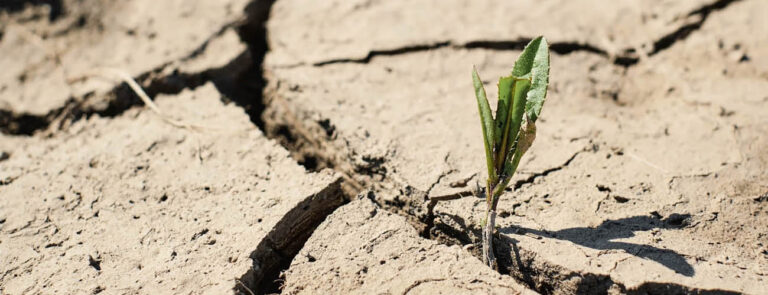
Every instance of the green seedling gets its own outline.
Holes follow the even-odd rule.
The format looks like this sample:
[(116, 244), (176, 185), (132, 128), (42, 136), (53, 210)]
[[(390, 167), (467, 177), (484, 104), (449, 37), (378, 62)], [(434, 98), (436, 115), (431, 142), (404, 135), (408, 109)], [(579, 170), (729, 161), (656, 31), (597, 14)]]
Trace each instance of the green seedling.
[(504, 192), (522, 157), (535, 139), (536, 127), (535, 123), (539, 116), (546, 97), (548, 85), (550, 56), (546, 38), (540, 37), (534, 39), (526, 46), (514, 65), (511, 75), (498, 79), (498, 102), (495, 117), (492, 116), (484, 87), (476, 69), (473, 69), (473, 83), (481, 122), (487, 167), (486, 198), (487, 207), (483, 230), (483, 262), (495, 270), (496, 266), (492, 243), (492, 239), (495, 226), (496, 208), (500, 197)]

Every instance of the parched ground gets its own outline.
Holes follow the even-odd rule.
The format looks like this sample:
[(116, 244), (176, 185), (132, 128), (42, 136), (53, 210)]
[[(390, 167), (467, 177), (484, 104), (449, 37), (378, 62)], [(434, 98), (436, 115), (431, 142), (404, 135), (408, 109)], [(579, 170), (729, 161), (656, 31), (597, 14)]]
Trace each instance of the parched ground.
[[(17, 1), (0, 3), (0, 213), (0, 294), (258, 294), (283, 292), (287, 294), (460, 294), (495, 293), (593, 294), (768, 293), (768, 34), (768, 2), (758, 0), (628, 1), (561, 0), (545, 1), (321, 1), (299, 0), (259, 1)], [(501, 264), (498, 273), (477, 260), (484, 201), (471, 194), (476, 182), (484, 182), (481, 137), (470, 81), (471, 65), (476, 65), (491, 96), (495, 96), (495, 79), (508, 72), (521, 49), (534, 36), (545, 35), (551, 44), (551, 83), (537, 138), (500, 203), (496, 249)], [(157, 109), (146, 106), (125, 82), (127, 78), (136, 81), (157, 104)], [(431, 202), (430, 198), (453, 195), (453, 201)]]

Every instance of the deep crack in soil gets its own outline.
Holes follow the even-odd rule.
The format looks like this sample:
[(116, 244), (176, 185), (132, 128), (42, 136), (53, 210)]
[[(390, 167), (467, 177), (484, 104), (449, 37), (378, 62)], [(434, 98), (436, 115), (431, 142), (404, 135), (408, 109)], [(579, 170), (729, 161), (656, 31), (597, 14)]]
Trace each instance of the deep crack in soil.
[(663, 36), (653, 43), (653, 49), (648, 55), (654, 55), (672, 46), (676, 43), (685, 40), (692, 33), (700, 29), (712, 12), (718, 11), (726, 8), (730, 5), (743, 0), (719, 0), (694, 10), (687, 14), (687, 18), (694, 18), (693, 21), (680, 27), (674, 31), (664, 36)]
[(342, 192), (340, 184), (340, 179), (319, 192), (308, 197), (283, 216), (267, 235), (257, 246), (250, 256), (253, 261), (253, 267), (238, 279), (241, 285), (237, 285), (235, 291), (239, 294), (249, 294), (251, 290), (257, 294), (265, 294), (280, 293), (282, 285), (281, 273), (290, 266), (293, 259), (298, 253), (315, 230), (325, 219), (329, 215), (342, 205), (348, 201)]
[[(32, 135), (38, 132), (48, 130), (52, 132), (61, 129), (74, 122), (95, 115), (103, 117), (116, 117), (131, 108), (143, 104), (138, 95), (125, 83), (120, 83), (106, 94), (104, 101), (92, 101), (95, 97), (94, 92), (78, 98), (70, 97), (63, 106), (50, 110), (47, 114), (37, 115), (25, 113), (19, 114), (4, 110), (0, 110), (0, 132), (12, 135)], [(148, 96), (153, 99), (160, 94), (177, 94), (186, 89), (193, 89), (210, 81), (214, 83), (219, 91), (226, 97), (238, 97), (243, 92), (236, 86), (241, 86), (241, 83), (233, 83), (232, 79), (237, 74), (246, 71), (242, 66), (251, 64), (249, 52), (245, 52), (228, 64), (219, 68), (209, 69), (195, 73), (183, 73), (175, 71), (166, 75), (159, 75), (167, 65), (162, 66), (133, 78), (140, 85)]]

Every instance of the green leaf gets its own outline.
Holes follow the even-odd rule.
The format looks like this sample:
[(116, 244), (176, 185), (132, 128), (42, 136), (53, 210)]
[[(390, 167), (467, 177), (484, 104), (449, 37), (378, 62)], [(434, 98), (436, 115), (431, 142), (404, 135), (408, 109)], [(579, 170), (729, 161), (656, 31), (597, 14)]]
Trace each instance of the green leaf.
[(509, 76), (507, 77), (500, 77), (498, 84), (498, 97), (495, 120), (494, 122), (495, 130), (495, 140), (496, 146), (493, 146), (497, 152), (501, 149), (502, 139), (504, 132), (504, 128), (507, 121), (507, 114), (511, 111), (512, 103), (512, 87), (514, 83), (514, 76)]
[[(507, 114), (512, 110), (512, 86), (515, 82), (515, 79), (511, 76), (507, 77), (503, 77), (499, 78), (499, 99), (496, 103), (496, 119), (494, 119), (494, 130), (496, 137), (493, 142), (497, 144), (493, 148), (501, 157), (506, 151), (502, 149), (504, 133), (504, 128), (507, 121)], [(495, 157), (498, 159), (505, 159), (503, 158)], [(496, 163), (497, 165), (501, 165), (501, 163)]]
[(520, 77), (530, 75), (532, 84), (528, 94), (525, 110), (528, 120), (535, 122), (538, 118), (546, 98), (547, 90), (549, 79), (550, 57), (548, 45), (546, 39), (540, 36), (532, 40), (524, 49), (514, 66), (512, 73), (513, 76)]
[[(512, 97), (512, 102), (507, 114), (507, 119), (503, 127), (501, 144), (498, 151), (497, 162), (497, 171), (500, 173), (506, 172), (505, 166), (507, 166), (509, 159), (515, 148), (515, 142), (521, 126), (526, 103), (526, 97), (531, 84), (527, 78), (510, 77), (513, 81), (510, 93)], [(511, 177), (511, 174), (504, 173), (504, 175)]]
[(487, 164), (489, 179), (495, 182), (497, 177), (494, 168), (494, 161), (492, 149), (495, 144), (494, 142), (495, 138), (494, 133), (494, 123), (489, 104), (487, 99), (485, 90), (481, 80), (477, 72), (476, 68), (473, 68), (472, 78), (478, 106), (478, 111), (480, 116)]

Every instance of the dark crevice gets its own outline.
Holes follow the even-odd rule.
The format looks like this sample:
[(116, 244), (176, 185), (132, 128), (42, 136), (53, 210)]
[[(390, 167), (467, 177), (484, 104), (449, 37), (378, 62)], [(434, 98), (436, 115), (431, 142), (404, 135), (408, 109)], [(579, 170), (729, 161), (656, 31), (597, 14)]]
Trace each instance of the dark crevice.
[[(120, 83), (108, 93), (105, 104), (89, 104), (92, 93), (78, 100), (71, 99), (62, 107), (51, 111), (44, 116), (46, 124), (38, 125), (36, 129), (28, 129), (26, 133), (16, 133), (26, 135), (33, 135), (36, 131), (47, 129), (54, 123), (70, 123), (96, 115), (103, 117), (117, 117), (134, 106), (143, 105), (143, 103), (136, 93), (125, 83)], [(186, 73), (174, 72), (167, 75), (157, 76), (160, 69), (154, 70), (140, 75), (134, 79), (142, 86), (145, 93), (152, 99), (161, 94), (177, 94), (186, 89), (194, 89), (210, 81), (217, 82), (221, 75), (225, 75), (233, 69), (231, 64), (221, 68), (208, 70), (198, 73)], [(64, 126), (52, 126), (57, 129)]]
[(278, 98), (272, 97), (271, 93), (275, 89), (266, 89), (266, 101), (262, 103), (264, 110), (260, 115), (263, 133), (269, 138), (275, 140), (290, 153), (291, 158), (304, 167), (307, 171), (314, 172), (327, 168), (332, 169), (341, 174), (345, 180), (342, 185), (346, 195), (355, 196), (372, 182), (373, 177), (383, 178), (386, 173), (386, 169), (383, 165), (383, 159), (376, 158), (362, 157), (362, 164), (353, 164), (352, 160), (348, 158), (342, 148), (335, 146), (334, 137), (329, 135), (329, 126), (333, 126), (330, 120), (315, 120), (307, 118), (304, 114), (298, 114), (293, 112), (295, 105)]
[(687, 17), (698, 17), (697, 21), (684, 25), (672, 32), (662, 37), (653, 43), (653, 49), (648, 55), (654, 55), (670, 47), (676, 43), (685, 40), (692, 33), (700, 29), (711, 14), (713, 12), (724, 9), (730, 5), (741, 0), (720, 0), (697, 9), (689, 13)]
[(550, 49), (557, 54), (564, 55), (580, 51), (586, 52), (599, 55), (604, 57), (608, 55), (606, 51), (589, 44), (578, 43), (574, 42), (558, 42), (550, 44)]
[(316, 228), (333, 212), (348, 201), (343, 192), (341, 185), (342, 180), (338, 179), (319, 192), (306, 198), (283, 216), (257, 246), (250, 256), (253, 261), (253, 266), (237, 280), (243, 284), (235, 286), (235, 293), (240, 294), (265, 294), (280, 293), (283, 284), (282, 273), (288, 269), (293, 259), (303, 247)]
[[(529, 38), (521, 38), (517, 40), (490, 40), (472, 41), (460, 46), (467, 49), (478, 49), (501, 50), (521, 50), (533, 39)], [(608, 55), (606, 51), (590, 44), (574, 42), (556, 42), (548, 44), (551, 51), (561, 55), (565, 55), (580, 51), (596, 54), (604, 57)]]
[(398, 48), (383, 50), (371, 50), (364, 58), (336, 59), (315, 63), (314, 66), (321, 66), (339, 63), (369, 63), (374, 57), (381, 56), (391, 56), (431, 50), (449, 46), (452, 44), (447, 41), (443, 42), (439, 42), (431, 44), (413, 45)]
[(0, 109), (0, 132), (13, 135), (31, 135), (36, 131), (47, 127), (51, 119), (46, 116), (39, 116), (27, 114), (16, 114), (10, 111)]
[(311, 142), (307, 139), (305, 134), (286, 124), (272, 124), (275, 123), (271, 121), (266, 123), (263, 130), (268, 138), (276, 140), (282, 146), (291, 152), (291, 156), (296, 162), (304, 167), (307, 171), (316, 172), (326, 168), (334, 168), (333, 163), (323, 155), (318, 152), (318, 148)]
[(272, 5), (275, 0), (254, 0), (245, 7), (246, 20), (236, 25), (236, 29), (242, 42), (247, 45), (247, 59), (233, 61), (233, 64), (240, 64), (242, 68), (224, 81), (217, 83), (219, 90), (224, 92), (227, 99), (241, 107), (249, 116), (251, 122), (263, 131), (267, 128), (262, 117), (265, 110), (265, 103), (263, 93), (266, 86), (262, 64), (265, 56), (269, 49), (267, 38), (266, 22), (269, 18)]
[(64, 11), (64, 6), (62, 0), (2, 0), (0, 3), (0, 12), (5, 11), (10, 13), (14, 13), (22, 10), (28, 6), (40, 6), (44, 5), (49, 7), (50, 11), (48, 17), (49, 21), (53, 22), (63, 15)]
[(618, 56), (613, 60), (614, 64), (620, 66), (625, 67), (629, 67), (638, 63), (639, 62), (639, 58), (638, 57), (630, 56)]
[[(330, 156), (322, 152), (325, 150), (317, 147), (317, 141), (308, 140), (318, 133), (329, 136), (330, 121), (318, 123), (310, 130), (295, 127), (283, 122), (265, 121), (269, 114), (264, 94), (267, 82), (262, 65), (265, 55), (269, 50), (266, 25), (274, 0), (263, 1), (255, 0), (248, 4), (245, 10), (248, 18), (236, 28), (240, 37), (249, 50), (229, 64), (239, 66), (237, 71), (232, 71), (222, 79), (212, 79), (220, 91), (225, 94), (226, 99), (238, 105), (249, 115), (251, 121), (269, 138), (274, 139), (291, 152), (291, 156), (309, 171), (315, 171), (325, 168), (334, 168)], [(254, 266), (239, 278), (239, 283), (233, 290), (239, 294), (262, 294), (281, 293), (284, 282), (283, 272), (289, 268), (293, 259), (303, 247), (314, 231), (329, 215), (357, 194), (359, 188), (348, 176), (336, 181), (318, 193), (308, 197), (283, 216), (251, 254)]]
[(487, 40), (471, 41), (467, 43), (460, 47), (468, 49), (477, 49), (500, 50), (521, 50), (530, 42), (531, 38), (521, 38), (516, 40)]
[[(355, 196), (364, 188), (375, 182), (374, 179), (383, 180), (387, 172), (383, 157), (376, 157), (362, 156), (359, 163), (354, 163), (346, 149), (337, 145), (335, 127), (332, 121), (327, 119), (308, 118), (309, 114), (302, 113), (294, 107), (297, 105), (273, 95), (282, 87), (280, 83), (273, 83), (264, 90), (263, 100), (259, 104), (263, 111), (257, 114), (260, 119), (261, 129), (268, 138), (275, 140), (290, 153), (291, 157), (308, 171), (313, 172), (328, 168), (340, 173), (344, 178), (342, 186), (347, 196)], [(261, 78), (264, 84), (265, 79)]]
[[(136, 93), (125, 83), (121, 83), (110, 92), (106, 107), (97, 107), (86, 106), (67, 110), (68, 114), (66, 114), (72, 123), (82, 118), (86, 118), (96, 115), (103, 117), (116, 117), (132, 107), (143, 104), (143, 103)], [(139, 76), (135, 81), (146, 86), (142, 87), (146, 94), (153, 99), (160, 94), (176, 94), (187, 88), (193, 89), (201, 85), (206, 81), (204, 73), (189, 74), (175, 72), (168, 75), (151, 79), (152, 73), (146, 73)]]
[[(192, 90), (208, 82), (212, 82), (220, 93), (224, 95), (225, 99), (240, 101), (245, 97), (251, 97), (253, 93), (260, 93), (260, 85), (252, 86), (247, 82), (242, 82), (253, 78), (256, 74), (251, 73), (252, 64), (250, 52), (245, 51), (227, 64), (219, 68), (214, 68), (195, 73), (184, 73), (176, 71), (166, 74), (160, 74), (170, 64), (165, 64), (133, 78), (151, 99), (161, 94), (177, 94), (186, 89)], [(50, 126), (55, 123), (61, 124), (70, 123), (96, 115), (103, 117), (115, 117), (135, 106), (144, 105), (138, 95), (125, 83), (120, 83), (107, 93), (103, 103), (94, 103), (90, 101), (94, 96), (92, 92), (78, 99), (70, 98), (61, 107), (54, 109), (43, 115), (38, 115), (26, 113), (16, 113), (6, 110), (0, 110), (0, 132), (12, 135), (24, 135), (29, 136), (51, 127), (59, 129), (64, 126)], [(244, 107), (253, 122), (259, 122), (261, 109)], [(191, 58), (200, 53), (193, 53), (187, 57)]]

